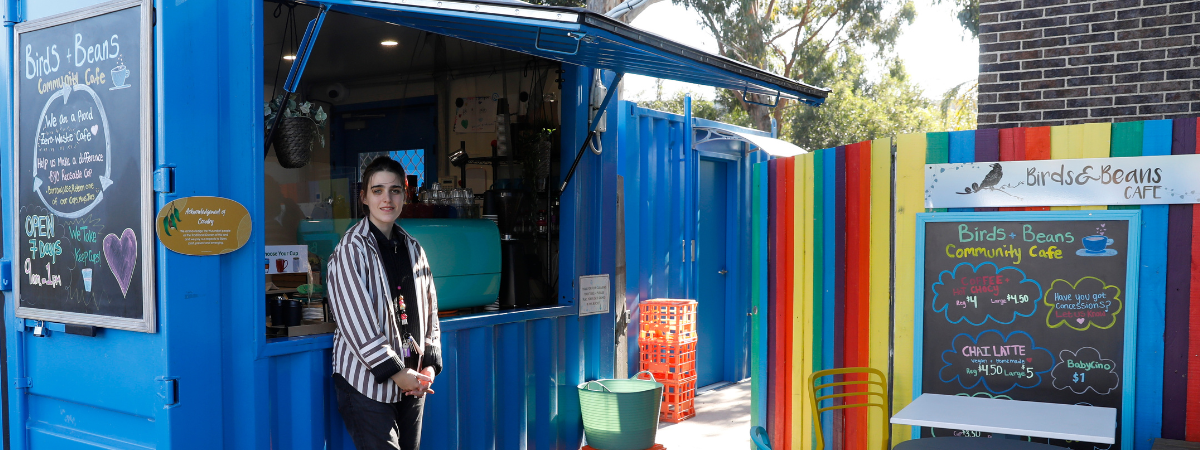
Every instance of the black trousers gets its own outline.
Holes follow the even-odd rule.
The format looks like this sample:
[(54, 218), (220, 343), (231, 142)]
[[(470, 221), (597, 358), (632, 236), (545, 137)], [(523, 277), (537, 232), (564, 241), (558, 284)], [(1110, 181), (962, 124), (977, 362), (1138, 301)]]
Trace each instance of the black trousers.
[(357, 450), (419, 450), (420, 444), (424, 399), (410, 396), (403, 396), (401, 401), (396, 403), (385, 403), (376, 401), (360, 393), (339, 374), (333, 374), (333, 382), (336, 393), (339, 411)]

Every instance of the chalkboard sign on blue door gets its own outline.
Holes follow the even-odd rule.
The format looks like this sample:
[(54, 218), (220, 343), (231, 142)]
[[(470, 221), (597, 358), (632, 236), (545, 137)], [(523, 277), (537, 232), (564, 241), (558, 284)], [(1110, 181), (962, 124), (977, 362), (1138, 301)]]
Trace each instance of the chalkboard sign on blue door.
[(14, 217), (18, 261), (14, 268), (17, 317), (149, 332), (156, 330), (154, 275), (153, 207), (152, 70), (150, 50), (150, 6), (142, 0), (119, 1), (17, 25), (14, 49), (14, 77), (16, 81), (14, 146), (17, 150), (13, 173), (18, 191)]
[[(1049, 441), (1054, 445), (1077, 449), (1132, 448), (1133, 385), (1140, 211), (1022, 212), (1018, 213), (930, 213), (918, 215), (918, 233), (917, 334), (914, 395), (928, 393), (1110, 407), (1118, 410), (1117, 444), (1098, 446), (1081, 442)], [(980, 436), (988, 433), (924, 428), (918, 432), (923, 436)]]

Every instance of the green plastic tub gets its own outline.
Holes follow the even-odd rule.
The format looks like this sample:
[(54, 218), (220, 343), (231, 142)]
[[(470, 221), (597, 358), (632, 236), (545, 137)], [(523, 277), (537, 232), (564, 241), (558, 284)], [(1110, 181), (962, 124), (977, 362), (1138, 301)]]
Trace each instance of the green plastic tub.
[[(658, 426), (663, 385), (655, 381), (649, 371), (643, 371), (626, 380), (616, 379), (589, 381), (578, 386), (581, 410), (587, 444), (598, 450), (645, 450), (655, 446), (655, 437)], [(650, 380), (637, 379), (643, 373), (649, 376)]]

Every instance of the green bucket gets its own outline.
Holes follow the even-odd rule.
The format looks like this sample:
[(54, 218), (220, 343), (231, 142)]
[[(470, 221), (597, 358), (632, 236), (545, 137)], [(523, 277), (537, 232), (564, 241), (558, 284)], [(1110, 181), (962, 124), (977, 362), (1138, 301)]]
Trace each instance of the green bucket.
[[(581, 410), (587, 444), (598, 450), (645, 450), (654, 447), (662, 396), (663, 385), (655, 381), (649, 371), (642, 371), (627, 380), (615, 379), (591, 381), (578, 385)], [(636, 379), (643, 373), (650, 375), (650, 380)]]

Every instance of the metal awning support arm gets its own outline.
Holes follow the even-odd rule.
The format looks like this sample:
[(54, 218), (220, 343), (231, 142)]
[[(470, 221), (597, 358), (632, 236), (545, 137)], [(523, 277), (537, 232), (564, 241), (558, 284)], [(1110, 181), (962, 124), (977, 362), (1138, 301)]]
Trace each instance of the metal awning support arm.
[(317, 17), (310, 21), (303, 36), (294, 61), (293, 62), (283, 88), (285, 92), (284, 98), (268, 131), (264, 144), (264, 158), (270, 149), (273, 138), (284, 116), (284, 110), (293, 93), (298, 89), (299, 82), (327, 13), (331, 6), (327, 4), (322, 4)]
[(595, 131), (602, 117), (611, 101), (617, 92), (616, 88), (624, 76), (623, 72), (617, 72), (614, 78), (610, 83), (608, 87), (607, 92), (594, 116), (590, 122), (588, 132), (584, 140), (583, 144), (578, 151), (573, 163), (568, 171), (560, 188), (558, 198), (562, 198), (561, 197), (573, 175), (581, 159), (592, 140), (597, 138)]

